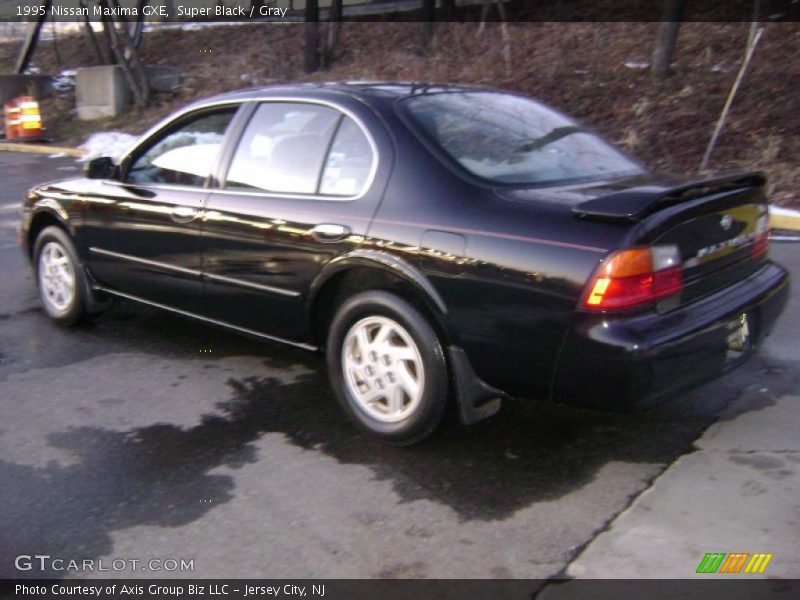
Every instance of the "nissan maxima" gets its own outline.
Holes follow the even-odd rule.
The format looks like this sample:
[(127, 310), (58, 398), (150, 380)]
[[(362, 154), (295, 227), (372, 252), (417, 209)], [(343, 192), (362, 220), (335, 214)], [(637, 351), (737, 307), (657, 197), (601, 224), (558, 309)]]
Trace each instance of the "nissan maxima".
[(788, 272), (768, 259), (769, 227), (764, 175), (753, 173), (687, 180), (652, 172), (595, 133), (540, 102), (513, 93), (468, 86), (376, 83), (274, 86), (225, 94), (189, 105), (153, 128), (122, 156), (92, 159), (82, 177), (39, 185), (26, 194), (19, 239), (32, 264), (42, 306), (52, 320), (67, 325), (93, 317), (115, 298), (138, 302), (263, 339), (325, 353), (331, 385), (351, 421), (387, 442), (409, 445), (430, 436), (451, 409), (468, 425), (496, 413), (505, 396), (619, 410), (650, 406), (726, 371), (749, 355), (772, 329), (788, 298)]

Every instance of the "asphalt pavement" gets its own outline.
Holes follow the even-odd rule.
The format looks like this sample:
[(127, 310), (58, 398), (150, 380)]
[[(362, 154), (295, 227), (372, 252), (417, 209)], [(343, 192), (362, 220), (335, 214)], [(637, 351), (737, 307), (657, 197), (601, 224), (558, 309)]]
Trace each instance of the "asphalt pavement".
[[(699, 505), (670, 495), (675, 470), (706, 452), (730, 453), (733, 439), (755, 439), (765, 431), (781, 442), (768, 449), (757, 441), (736, 446), (747, 459), (698, 464), (686, 485), (708, 489), (737, 476), (739, 487), (722, 489), (757, 505), (785, 487), (797, 493), (797, 434), (786, 412), (796, 415), (799, 375), (797, 291), (779, 330), (761, 353), (733, 372), (650, 412), (624, 415), (565, 408), (539, 402), (507, 402), (498, 417), (468, 428), (453, 429), (421, 446), (406, 450), (383, 446), (349, 426), (337, 407), (318, 356), (242, 338), (205, 325), (129, 303), (119, 303), (90, 325), (66, 329), (50, 324), (39, 307), (29, 269), (15, 241), (18, 205), (26, 189), (34, 183), (78, 173), (75, 160), (0, 152), (0, 577), (293, 577), (530, 578), (593, 574), (592, 546), (648, 511), (646, 502), (673, 510), (672, 523), (690, 525)], [(752, 522), (741, 516), (728, 543), (745, 552), (771, 525), (774, 536), (797, 534), (797, 501), (773, 504)], [(18, 557), (35, 554), (68, 560), (125, 561), (120, 571), (61, 571), (51, 562), (20, 570)], [(781, 545), (766, 575), (798, 574), (800, 548)], [(682, 567), (669, 576), (691, 577), (706, 548), (701, 540), (678, 551)], [(772, 256), (800, 274), (796, 244), (773, 245)], [(169, 560), (191, 562), (192, 571), (165, 570), (157, 565)], [(603, 560), (604, 573), (627, 573), (618, 560)], [(759, 462), (760, 451), (770, 451), (767, 462)], [(607, 546), (595, 556), (610, 557)]]

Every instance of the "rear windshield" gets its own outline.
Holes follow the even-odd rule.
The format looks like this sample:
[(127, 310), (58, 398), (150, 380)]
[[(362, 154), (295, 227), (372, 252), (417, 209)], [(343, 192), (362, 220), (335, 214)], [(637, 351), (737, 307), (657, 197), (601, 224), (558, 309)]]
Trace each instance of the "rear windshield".
[(473, 175), (498, 183), (515, 184), (552, 184), (616, 178), (642, 173), (644, 169), (601, 138), (560, 114), (538, 103), (519, 96), (492, 92), (444, 92), (411, 97), (403, 101), (402, 105), (425, 134), (448, 155)]

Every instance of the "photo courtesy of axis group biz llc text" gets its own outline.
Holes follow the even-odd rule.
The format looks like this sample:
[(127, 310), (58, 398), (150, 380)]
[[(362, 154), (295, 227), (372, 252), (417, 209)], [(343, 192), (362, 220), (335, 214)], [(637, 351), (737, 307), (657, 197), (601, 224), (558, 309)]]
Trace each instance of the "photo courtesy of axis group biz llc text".
[(800, 173), (791, 157), (800, 153), (800, 113), (795, 109), (800, 68), (800, 4), (782, 0), (0, 0), (0, 573), (2, 598), (76, 599), (249, 598), (550, 600), (703, 598), (771, 600), (800, 592), (800, 436)]
[(251, 585), (245, 582), (239, 583), (172, 583), (143, 585), (137, 582), (84, 585), (61, 582), (50, 585), (44, 585), (20, 583), (15, 585), (15, 593), (20, 596), (42, 596), (93, 597), (133, 597), (147, 595), (158, 597), (226, 596), (241, 593), (241, 597), (264, 596), (325, 597), (325, 584), (313, 584), (309, 587), (291, 584), (263, 585)]

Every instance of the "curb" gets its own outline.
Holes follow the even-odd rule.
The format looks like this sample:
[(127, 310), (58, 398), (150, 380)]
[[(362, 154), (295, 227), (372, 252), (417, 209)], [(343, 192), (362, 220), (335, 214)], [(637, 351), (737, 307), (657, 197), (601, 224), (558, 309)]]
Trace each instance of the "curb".
[(770, 225), (772, 229), (777, 229), (795, 231), (800, 231), (800, 211), (779, 207), (769, 206), (770, 220)]
[(84, 156), (85, 151), (78, 148), (51, 146), (39, 144), (28, 144), (5, 142), (0, 142), (0, 151), (6, 151), (26, 153), (49, 154), (47, 155), (60, 154), (78, 158)]

